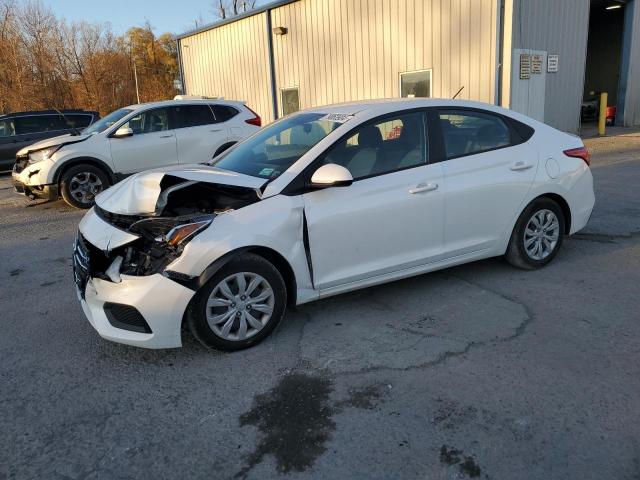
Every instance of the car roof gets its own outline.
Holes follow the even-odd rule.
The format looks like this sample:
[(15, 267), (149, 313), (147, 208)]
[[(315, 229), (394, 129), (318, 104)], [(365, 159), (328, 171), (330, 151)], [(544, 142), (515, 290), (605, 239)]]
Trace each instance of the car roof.
[[(39, 111), (30, 111), (14, 112), (6, 114), (1, 114), (0, 118), (4, 118), (25, 115), (59, 115), (58, 111), (54, 110), (41, 110)], [(78, 109), (63, 109), (59, 111), (64, 114), (83, 114), (100, 115), (95, 111), (90, 111)]]
[(212, 99), (196, 99), (170, 100), (135, 104), (124, 107), (124, 108), (134, 110), (146, 109), (153, 107), (176, 106), (182, 105), (205, 104), (212, 104), (229, 105), (241, 107), (245, 106), (245, 102), (241, 101), (210, 98)]
[(380, 114), (396, 110), (405, 110), (415, 108), (438, 107), (455, 107), (478, 108), (502, 113), (507, 112), (507, 110), (492, 104), (475, 101), (446, 99), (440, 98), (390, 98), (386, 99), (376, 99), (342, 103), (311, 108), (301, 111), (307, 113), (322, 113), (327, 114), (332, 113), (353, 115), (361, 113)]

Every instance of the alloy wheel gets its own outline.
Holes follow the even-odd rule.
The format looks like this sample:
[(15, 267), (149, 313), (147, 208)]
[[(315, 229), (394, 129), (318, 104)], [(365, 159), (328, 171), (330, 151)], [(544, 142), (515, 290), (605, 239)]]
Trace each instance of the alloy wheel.
[(85, 204), (91, 203), (94, 200), (95, 196), (103, 190), (103, 183), (97, 175), (91, 172), (79, 172), (70, 179), (69, 186), (69, 192), (72, 197), (79, 202)]
[(229, 276), (218, 283), (209, 296), (206, 307), (206, 316), (209, 326), (216, 335), (226, 340), (237, 341), (244, 340), (255, 335), (265, 327), (272, 316), (275, 304), (275, 297), (273, 289), (267, 280), (258, 274), (247, 272), (240, 272)]
[(544, 260), (553, 252), (557, 245), (560, 234), (560, 226), (559, 221), (556, 215), (552, 210), (544, 209), (534, 213), (527, 223), (524, 233), (524, 245), (527, 255), (534, 260)]

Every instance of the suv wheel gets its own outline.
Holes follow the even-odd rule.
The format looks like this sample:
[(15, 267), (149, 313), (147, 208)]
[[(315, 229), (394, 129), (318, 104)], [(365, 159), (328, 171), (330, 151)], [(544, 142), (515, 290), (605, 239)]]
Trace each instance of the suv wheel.
[(94, 205), (95, 196), (102, 191), (110, 186), (110, 182), (108, 176), (100, 169), (92, 165), (86, 164), (81, 164), (72, 167), (63, 173), (60, 183), (60, 188), (62, 196), (67, 203), (72, 206), (78, 208), (87, 209)]
[(202, 343), (207, 347), (230, 351), (243, 349), (259, 343), (273, 331), (284, 315), (286, 307), (287, 296), (285, 283), (280, 273), (270, 262), (259, 256), (252, 254), (244, 254), (235, 258), (225, 265), (198, 291), (191, 305), (187, 320), (190, 331)]

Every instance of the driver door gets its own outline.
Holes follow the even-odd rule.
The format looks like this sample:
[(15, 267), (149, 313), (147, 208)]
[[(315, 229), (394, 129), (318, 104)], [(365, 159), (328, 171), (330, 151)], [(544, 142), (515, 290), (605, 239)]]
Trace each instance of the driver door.
[(170, 112), (170, 107), (164, 107), (145, 111), (130, 119), (119, 127), (128, 127), (132, 129), (134, 134), (130, 137), (118, 138), (110, 137), (109, 140), (112, 158), (117, 173), (129, 174), (153, 168), (178, 164), (177, 145), (175, 131), (173, 127)]
[(426, 131), (426, 116), (422, 113), (406, 113), (364, 124), (335, 145), (326, 155), (322, 162), (341, 164), (349, 170), (354, 178), (353, 184), (346, 187), (335, 187), (308, 192), (303, 195), (313, 269), (314, 285), (322, 290), (413, 267), (442, 258), (443, 250), (444, 204), (441, 163), (429, 164)]

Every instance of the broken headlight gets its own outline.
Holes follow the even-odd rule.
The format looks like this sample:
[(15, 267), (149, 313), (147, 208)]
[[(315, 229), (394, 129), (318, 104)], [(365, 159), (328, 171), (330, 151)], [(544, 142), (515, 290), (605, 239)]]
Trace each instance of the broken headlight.
[(130, 227), (130, 231), (142, 234), (148, 240), (152, 240), (158, 243), (165, 244), (172, 247), (176, 247), (184, 243), (211, 224), (215, 215), (205, 215), (203, 216), (182, 218), (180, 217), (160, 217), (148, 218), (137, 221)]

